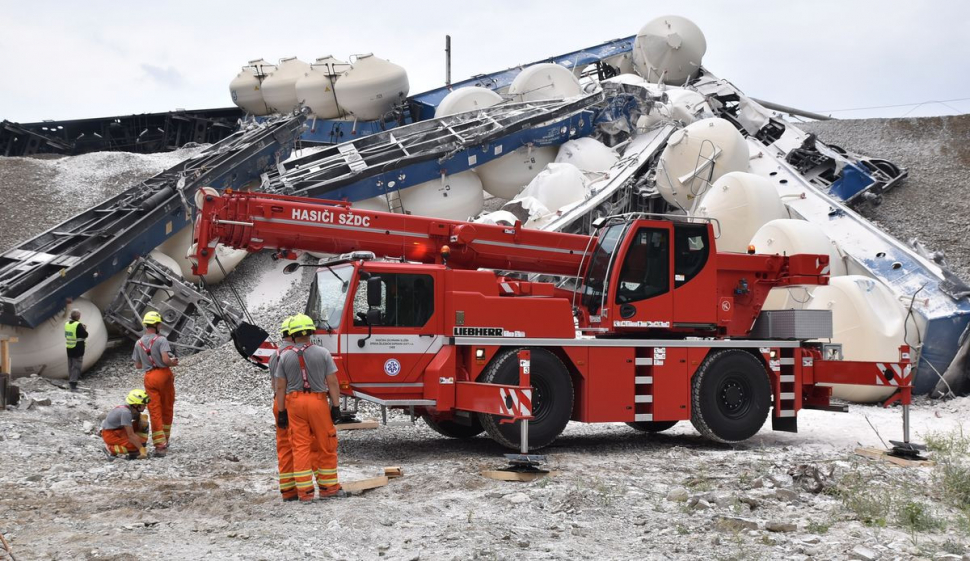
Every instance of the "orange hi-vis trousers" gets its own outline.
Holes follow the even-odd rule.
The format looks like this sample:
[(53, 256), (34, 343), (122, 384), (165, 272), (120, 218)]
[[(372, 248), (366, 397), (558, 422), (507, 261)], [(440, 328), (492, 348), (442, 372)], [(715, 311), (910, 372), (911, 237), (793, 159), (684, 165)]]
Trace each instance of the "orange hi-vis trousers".
[[(293, 475), (300, 500), (312, 500), (314, 495), (313, 477), (315, 473), (321, 489), (337, 484), (337, 445), (336, 430), (331, 419), (327, 393), (292, 392), (287, 394), (285, 400), (289, 421), (289, 434), (293, 457)], [(314, 461), (314, 444), (319, 447), (318, 462)]]
[[(295, 499), (297, 495), (296, 484), (293, 471), (293, 452), (289, 430), (276, 427), (276, 445), (278, 456), (279, 482), (279, 489), (284, 499)], [(336, 483), (336, 477), (335, 470), (326, 472), (318, 467), (321, 465), (320, 448), (314, 439), (311, 444), (312, 470), (316, 476), (318, 486), (322, 488)], [(277, 416), (278, 410), (275, 398), (273, 404), (273, 412), (274, 420)]]
[[(138, 452), (138, 448), (131, 444), (127, 436), (124, 428), (110, 429), (100, 431), (108, 452), (112, 455), (119, 456)], [(143, 445), (147, 440), (147, 433), (138, 432), (136, 427), (136, 433)]]
[(174, 414), (175, 393), (174, 376), (171, 370), (166, 368), (154, 368), (146, 372), (144, 381), (145, 389), (150, 398), (148, 405), (152, 434), (151, 439), (155, 448), (165, 448), (171, 435), (171, 430)]

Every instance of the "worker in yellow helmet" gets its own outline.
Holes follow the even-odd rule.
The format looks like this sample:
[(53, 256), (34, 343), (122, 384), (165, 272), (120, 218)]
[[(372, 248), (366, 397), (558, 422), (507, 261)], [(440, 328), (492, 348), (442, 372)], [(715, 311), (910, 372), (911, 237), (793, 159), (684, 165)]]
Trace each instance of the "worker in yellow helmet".
[(69, 320), (65, 323), (65, 332), (68, 363), (70, 391), (76, 392), (81, 373), (85, 348), (85, 343), (88, 333), (84, 324), (80, 323), (81, 313), (79, 309), (75, 309), (70, 312)]
[(167, 453), (174, 413), (175, 392), (174, 377), (170, 367), (178, 365), (178, 358), (174, 357), (169, 340), (159, 332), (162, 325), (162, 317), (157, 311), (149, 311), (144, 317), (142, 322), (145, 327), (145, 333), (135, 344), (132, 356), (136, 367), (145, 371), (144, 385), (151, 400), (148, 407), (152, 430), (151, 434), (156, 456), (162, 456)]
[[(314, 497), (314, 474), (320, 487), (319, 499), (342, 494), (337, 475), (337, 441), (334, 423), (339, 417), (339, 385), (336, 374), (337, 369), (331, 354), (325, 348), (311, 344), (310, 337), (315, 331), (314, 320), (303, 314), (298, 314), (289, 322), (289, 334), (295, 344), (281, 352), (274, 374), (276, 384), (277, 426), (282, 429), (288, 429), (293, 453), (293, 473), (299, 501), (311, 501)], [(314, 453), (313, 444), (319, 446), (319, 454)]]
[[(284, 501), (292, 501), (297, 499), (296, 485), (293, 475), (293, 457), (288, 428), (276, 427), (276, 443), (278, 456), (279, 488)], [(269, 363), (270, 381), (274, 392), (273, 403), (273, 414), (275, 419), (278, 413), (276, 396), (275, 373), (278, 367), (281, 353), (293, 346), (293, 342), (289, 333), (289, 326), (293, 316), (288, 316), (283, 321), (280, 329), (281, 341), (277, 349), (270, 358)]]
[(136, 389), (129, 392), (125, 405), (118, 406), (110, 411), (102, 424), (101, 435), (105, 445), (104, 452), (112, 459), (116, 456), (127, 455), (128, 459), (144, 459), (148, 457), (145, 445), (148, 437), (147, 432), (147, 426), (142, 417), (142, 413), (150, 402), (150, 398), (144, 390)]

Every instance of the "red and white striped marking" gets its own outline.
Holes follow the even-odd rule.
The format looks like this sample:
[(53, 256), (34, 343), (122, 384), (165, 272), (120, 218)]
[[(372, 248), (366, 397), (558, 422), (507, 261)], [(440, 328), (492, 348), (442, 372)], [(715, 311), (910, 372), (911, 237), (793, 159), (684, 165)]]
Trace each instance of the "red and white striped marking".
[[(877, 372), (876, 379), (876, 385), (883, 386), (887, 385), (896, 386), (905, 385), (909, 385), (909, 378), (912, 371), (912, 365), (908, 364), (904, 366), (900, 364), (894, 364), (876, 363)], [(894, 372), (892, 379), (886, 379), (885, 372), (890, 369)]]
[[(532, 417), (532, 389), (524, 390), (512, 388), (500, 388), (500, 410), (503, 414), (515, 417)], [(510, 398), (512, 407), (506, 406)]]

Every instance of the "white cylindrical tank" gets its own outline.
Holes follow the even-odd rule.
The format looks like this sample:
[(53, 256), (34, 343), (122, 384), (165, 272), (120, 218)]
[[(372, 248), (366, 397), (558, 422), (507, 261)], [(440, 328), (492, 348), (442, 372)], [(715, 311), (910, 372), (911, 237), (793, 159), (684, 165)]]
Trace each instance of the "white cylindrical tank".
[(548, 164), (555, 160), (558, 150), (557, 146), (546, 146), (537, 148), (521, 147), (506, 155), (477, 167), (475, 170), (482, 183), (484, 190), (494, 196), (505, 199), (512, 199)]
[(516, 198), (534, 197), (548, 210), (554, 212), (566, 206), (585, 199), (588, 193), (587, 182), (585, 177), (578, 167), (570, 163), (549, 163)]
[[(158, 246), (157, 251), (171, 258), (176, 271), (180, 271), (183, 278), (191, 282), (198, 282), (200, 278), (192, 273), (192, 263), (185, 255), (192, 243), (193, 233), (193, 226), (189, 225)], [(210, 284), (216, 284), (225, 279), (222, 269), (224, 268), (227, 274), (232, 272), (247, 255), (247, 250), (232, 249), (219, 244), (216, 248), (216, 256), (221, 264), (221, 269), (215, 259), (211, 260), (206, 280)], [(159, 261), (168, 266), (170, 262)]]
[(297, 81), (310, 71), (310, 65), (294, 57), (281, 59), (276, 70), (263, 80), (262, 89), (263, 100), (270, 111), (280, 113), (288, 113), (294, 110), (299, 104), (295, 86)]
[(583, 94), (582, 89), (577, 78), (570, 69), (555, 63), (539, 63), (526, 68), (517, 75), (509, 87), (508, 94), (516, 102), (547, 100), (559, 100), (573, 97)]
[(698, 201), (692, 214), (697, 216), (715, 219), (715, 230), (719, 236), (716, 241), (717, 251), (745, 253), (752, 238), (759, 228), (771, 221), (789, 217), (788, 213), (773, 184), (765, 178), (746, 172), (730, 172), (720, 177), (706, 193)]
[(501, 210), (498, 210), (481, 215), (472, 222), (478, 223), (495, 225), (512, 226), (519, 220), (517, 216), (509, 211)]
[(90, 301), (84, 298), (78, 298), (69, 306), (36, 328), (25, 328), (0, 325), (0, 335), (18, 338), (18, 342), (10, 345), (11, 365), (13, 378), (34, 374), (53, 379), (65, 379), (69, 377), (64, 326), (71, 310), (78, 309), (81, 313), (81, 323), (85, 325), (88, 334), (82, 366), (82, 371), (87, 371), (99, 360), (105, 349), (107, 340), (107, 332), (100, 310)]
[(384, 212), (390, 212), (391, 206), (383, 194), (378, 196), (352, 203), (353, 208)]
[(618, 70), (620, 74), (634, 74), (635, 71), (632, 52), (628, 52), (605, 59), (604, 62), (612, 66)]
[(702, 119), (675, 132), (669, 137), (667, 145), (661, 155), (657, 169), (657, 188), (665, 200), (678, 209), (689, 211), (695, 202), (708, 188), (714, 182), (726, 173), (748, 170), (749, 151), (744, 138), (730, 122), (720, 118)]
[(230, 83), (230, 91), (233, 102), (239, 107), (250, 114), (260, 116), (271, 113), (264, 101), (261, 88), (262, 81), (270, 73), (276, 70), (276, 66), (269, 63), (262, 59), (258, 59), (249, 62)]
[[(833, 343), (842, 344), (843, 359), (848, 361), (897, 362), (899, 358), (899, 347), (904, 344), (906, 313), (904, 306), (885, 285), (874, 279), (856, 275), (831, 278), (829, 285), (815, 287), (813, 297), (805, 309), (818, 310), (831, 310), (833, 315)], [(833, 396), (861, 403), (878, 401), (890, 397), (896, 386), (873, 386), (833, 385)]]
[(448, 176), (444, 176), (440, 179), (428, 181), (399, 191), (404, 211), (416, 215), (455, 220), (467, 220), (481, 212), (484, 205), (484, 194), (481, 181), (473, 171), (466, 171)]
[(668, 98), (668, 105), (670, 109), (670, 117), (676, 120), (682, 121), (686, 124), (690, 124), (698, 120), (713, 117), (714, 113), (706, 98), (698, 92), (683, 88), (670, 88), (666, 91)]
[(615, 165), (619, 158), (618, 154), (611, 148), (590, 137), (583, 137), (568, 141), (560, 146), (554, 163), (566, 163), (571, 164), (580, 170), (588, 172), (605, 172)]
[(295, 83), (296, 98), (306, 105), (316, 117), (323, 119), (333, 119), (342, 116), (334, 88), (335, 83), (343, 73), (350, 69), (350, 65), (331, 56), (319, 57), (310, 67)]
[(128, 276), (128, 270), (127, 267), (117, 273), (93, 288), (84, 293), (81, 297), (90, 301), (102, 311), (106, 310), (117, 295)]
[(480, 109), (493, 106), (502, 102), (503, 98), (498, 93), (483, 87), (475, 86), (456, 89), (445, 96), (436, 108), (435, 117), (437, 118)]
[(691, 20), (678, 16), (664, 16), (653, 20), (641, 28), (634, 41), (633, 54), (633, 62), (637, 73), (653, 82), (663, 81), (668, 84), (682, 84), (695, 75), (701, 66), (702, 58), (706, 51), (706, 40), (702, 32)]
[(345, 111), (362, 120), (376, 120), (408, 96), (409, 86), (407, 74), (405, 68), (370, 54), (358, 55), (352, 66), (337, 82), (335, 88), (340, 105)]
[[(830, 259), (829, 274), (833, 277), (847, 275), (844, 259), (835, 242), (829, 239), (820, 226), (804, 220), (786, 218), (771, 221), (760, 227), (749, 242), (755, 247), (756, 253), (763, 254), (791, 255), (800, 254), (828, 254)], [(810, 300), (814, 287), (781, 287), (772, 289), (762, 308), (768, 310), (793, 309), (802, 309)]]

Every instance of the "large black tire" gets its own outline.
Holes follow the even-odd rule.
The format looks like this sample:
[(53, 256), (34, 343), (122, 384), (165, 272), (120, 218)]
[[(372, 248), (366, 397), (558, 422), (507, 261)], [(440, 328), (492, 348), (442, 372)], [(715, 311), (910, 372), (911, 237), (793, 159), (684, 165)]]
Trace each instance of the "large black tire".
[(485, 431), (475, 414), (471, 416), (471, 424), (467, 425), (453, 420), (437, 420), (429, 414), (425, 413), (422, 418), (429, 427), (440, 434), (447, 437), (461, 439), (466, 439), (474, 437)]
[(758, 432), (767, 418), (770, 409), (772, 390), (764, 365), (753, 355), (745, 351), (733, 349), (715, 351), (708, 356), (695, 374), (692, 381), (692, 402), (691, 423), (705, 438), (724, 443), (732, 443), (746, 440)]
[[(572, 414), (573, 404), (573, 385), (568, 369), (555, 354), (543, 348), (531, 348), (531, 363), (530, 374), (533, 391), (532, 402), (534, 419), (529, 421), (529, 450), (536, 450), (549, 445), (559, 436), (566, 426)], [(512, 385), (518, 385), (519, 371), (517, 352), (522, 349), (510, 349), (497, 356), (479, 377), (479, 382)], [(486, 432), (497, 442), (518, 452), (520, 444), (520, 423), (500, 423), (502, 416), (486, 414), (478, 414), (479, 419)]]
[(678, 421), (641, 421), (637, 422), (631, 422), (625, 423), (630, 427), (641, 432), (656, 433), (662, 432), (671, 428), (676, 425)]

